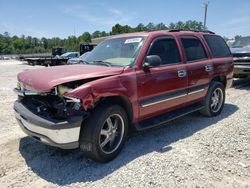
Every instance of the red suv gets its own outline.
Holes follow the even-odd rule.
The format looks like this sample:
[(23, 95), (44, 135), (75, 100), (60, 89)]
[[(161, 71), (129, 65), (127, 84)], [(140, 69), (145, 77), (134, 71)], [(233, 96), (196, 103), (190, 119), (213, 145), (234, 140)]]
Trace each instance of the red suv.
[(179, 117), (198, 110), (207, 116), (216, 116), (222, 111), (225, 99), (225, 88), (231, 86), (233, 75), (233, 60), (229, 48), (221, 37), (211, 32), (176, 31), (163, 31), (136, 33), (115, 36), (102, 42), (87, 56), (82, 64), (42, 68), (23, 72), (18, 74), (18, 85), (15, 91), (18, 95), (18, 100), (13, 104), (17, 120), (25, 133), (42, 142), (54, 146), (67, 149), (79, 147), (88, 157), (101, 162), (111, 161), (121, 150), (127, 137), (130, 128), (138, 130), (142, 130), (158, 126)]

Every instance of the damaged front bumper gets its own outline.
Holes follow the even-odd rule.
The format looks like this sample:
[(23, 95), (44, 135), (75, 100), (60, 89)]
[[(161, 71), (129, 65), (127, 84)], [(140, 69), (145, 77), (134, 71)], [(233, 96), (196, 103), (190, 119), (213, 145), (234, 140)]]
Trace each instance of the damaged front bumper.
[(39, 141), (49, 145), (65, 149), (71, 149), (79, 147), (79, 138), (80, 130), (83, 119), (83, 115), (72, 116), (66, 119), (61, 120), (57, 119), (41, 117), (34, 113), (19, 101), (16, 101), (14, 104), (15, 115), (18, 122), (23, 131), (28, 135), (34, 138)]

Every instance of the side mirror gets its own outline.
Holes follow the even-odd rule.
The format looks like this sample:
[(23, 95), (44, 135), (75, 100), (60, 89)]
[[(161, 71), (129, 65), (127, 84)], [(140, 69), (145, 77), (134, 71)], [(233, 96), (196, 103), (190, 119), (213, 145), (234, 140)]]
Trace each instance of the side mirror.
[(161, 58), (159, 57), (161, 56), (155, 55), (149, 55), (151, 56), (146, 56), (145, 61), (143, 64), (143, 67), (144, 71), (149, 71), (150, 68), (160, 66), (162, 62)]

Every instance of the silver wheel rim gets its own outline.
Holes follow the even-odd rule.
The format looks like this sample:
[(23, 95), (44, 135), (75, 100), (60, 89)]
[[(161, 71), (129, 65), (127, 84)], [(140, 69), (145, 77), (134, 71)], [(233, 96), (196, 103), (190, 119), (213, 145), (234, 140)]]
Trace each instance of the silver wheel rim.
[(216, 113), (217, 112), (220, 110), (223, 104), (224, 96), (223, 97), (223, 92), (221, 88), (217, 88), (213, 91), (211, 99), (211, 105), (210, 105), (212, 112)]
[(122, 117), (118, 114), (112, 114), (107, 118), (102, 126), (100, 133), (99, 140), (99, 145), (102, 151), (103, 152), (107, 154), (113, 153), (113, 152), (117, 150), (121, 143), (124, 135), (124, 122)]

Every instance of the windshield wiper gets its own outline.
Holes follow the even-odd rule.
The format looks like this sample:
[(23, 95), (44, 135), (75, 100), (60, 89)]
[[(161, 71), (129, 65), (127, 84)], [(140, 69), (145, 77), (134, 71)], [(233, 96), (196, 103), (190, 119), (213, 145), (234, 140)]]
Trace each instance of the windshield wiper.
[(243, 46), (239, 46), (241, 45), (237, 46), (232, 46), (232, 48), (243, 48)]
[(96, 64), (99, 65), (97, 64), (107, 66), (109, 67), (113, 65), (109, 62), (98, 60), (100, 61), (93, 61), (93, 64)]
[(83, 60), (78, 61), (82, 64), (90, 64), (90, 63), (84, 60)]

